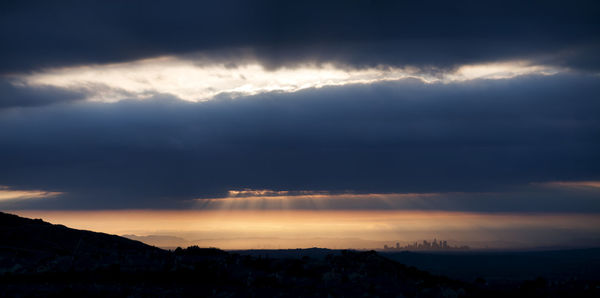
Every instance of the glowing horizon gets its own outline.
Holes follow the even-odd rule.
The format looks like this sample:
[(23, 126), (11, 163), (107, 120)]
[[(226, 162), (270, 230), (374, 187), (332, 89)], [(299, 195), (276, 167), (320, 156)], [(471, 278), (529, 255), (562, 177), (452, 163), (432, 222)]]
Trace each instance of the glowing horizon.
[[(525, 247), (566, 243), (574, 237), (587, 235), (592, 238), (599, 235), (600, 219), (597, 215), (567, 214), (482, 213), (474, 212), (410, 211), (379, 211), (319, 210), (315, 211), (297, 210), (169, 210), (57, 211), (23, 210), (12, 212), (22, 216), (43, 219), (55, 224), (61, 224), (74, 228), (120, 235), (159, 236), (158, 241), (167, 237), (178, 237), (190, 245), (212, 246), (228, 249), (271, 248), (291, 248), (321, 246), (331, 248), (380, 248), (384, 242), (397, 241), (404, 243), (433, 238), (449, 240), (454, 243), (465, 243), (481, 247), (510, 248), (510, 245)], [(266, 243), (259, 244), (261, 239), (271, 239)]]

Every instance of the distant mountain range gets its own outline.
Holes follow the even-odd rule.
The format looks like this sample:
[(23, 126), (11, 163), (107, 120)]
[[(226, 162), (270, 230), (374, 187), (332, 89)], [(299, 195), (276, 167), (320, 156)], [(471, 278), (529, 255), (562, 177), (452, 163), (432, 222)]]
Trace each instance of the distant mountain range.
[(28, 219), (0, 212), (0, 296), (12, 297), (16, 296), (143, 297), (150, 296), (173, 297), (191, 296), (238, 297), (429, 297), (533, 297), (538, 296), (561, 297), (600, 297), (600, 280), (567, 280), (559, 284), (540, 278), (502, 287), (490, 287), (483, 278), (472, 282), (454, 280), (447, 277), (434, 275), (402, 264), (385, 257), (374, 251), (327, 250), (323, 249), (226, 252), (215, 248), (200, 248), (195, 246), (167, 251), (133, 240), (113, 235), (72, 229), (59, 225), (50, 224), (38, 219)]

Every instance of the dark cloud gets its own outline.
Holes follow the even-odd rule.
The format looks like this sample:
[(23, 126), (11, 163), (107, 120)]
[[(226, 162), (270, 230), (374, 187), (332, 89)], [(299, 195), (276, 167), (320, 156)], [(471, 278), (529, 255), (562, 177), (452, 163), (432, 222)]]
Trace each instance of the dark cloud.
[(15, 85), (8, 80), (4, 80), (0, 79), (0, 109), (16, 107), (28, 107), (45, 105), (57, 103), (66, 103), (84, 99), (85, 97), (84, 93), (79, 91), (73, 91), (47, 86), (42, 86), (36, 87)]
[(3, 1), (0, 8), (0, 72), (17, 72), (54, 66), (124, 61), (167, 54), (181, 54), (201, 52), (214, 58), (239, 57), (241, 48), (249, 58), (258, 58), (271, 67), (309, 61), (334, 62), (357, 67), (379, 65), (414, 65), (438, 68), (450, 68), (458, 64), (514, 59), (530, 59), (563, 66), (597, 71), (600, 64), (597, 58), (600, 47), (600, 6), (597, 1), (330, 1), (241, 1), (235, 0), (194, 2), (172, 1)]
[(124, 101), (112, 104), (88, 103), (0, 111), (0, 184), (17, 188), (67, 192), (67, 199), (35, 202), (37, 207), (70, 208), (146, 208), (181, 207), (191, 198), (223, 196), (229, 189), (317, 190), (335, 192), (504, 192), (533, 182), (556, 181), (600, 180), (600, 119), (599, 80), (596, 76), (556, 75), (524, 77), (506, 80), (474, 81), (464, 83), (427, 85), (415, 80), (375, 84), (313, 89), (292, 93), (273, 93), (234, 99), (222, 98), (202, 103), (190, 103), (163, 96), (147, 101)]

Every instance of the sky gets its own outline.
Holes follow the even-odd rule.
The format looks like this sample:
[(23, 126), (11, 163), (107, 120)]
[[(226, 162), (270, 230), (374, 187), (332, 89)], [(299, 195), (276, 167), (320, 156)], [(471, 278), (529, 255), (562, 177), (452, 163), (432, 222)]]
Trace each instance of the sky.
[(478, 246), (600, 245), (600, 4), (590, 1), (228, 1), (209, 2), (167, 1), (1, 1), (0, 15), (0, 209), (69, 226), (138, 237), (158, 246), (158, 238), (225, 248), (381, 247), (385, 241), (415, 241), (437, 237)]

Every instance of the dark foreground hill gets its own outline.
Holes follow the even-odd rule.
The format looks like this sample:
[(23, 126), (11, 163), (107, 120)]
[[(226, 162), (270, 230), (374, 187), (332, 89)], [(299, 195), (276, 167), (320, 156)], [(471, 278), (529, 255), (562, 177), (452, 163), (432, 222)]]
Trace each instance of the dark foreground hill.
[(25, 274), (49, 272), (75, 272), (101, 270), (109, 269), (110, 266), (118, 266), (122, 269), (130, 271), (151, 269), (157, 266), (160, 259), (168, 255), (166, 251), (135, 241), (114, 235), (71, 229), (61, 225), (53, 225), (38, 219), (34, 220), (0, 212), (0, 273), (8, 273)]
[(216, 249), (204, 249), (196, 247), (166, 251), (135, 241), (116, 236), (72, 229), (62, 226), (0, 213), (0, 295), (8, 297), (48, 296), (63, 297), (67, 296), (92, 297), (120, 296), (137, 297), (157, 296), (166, 297), (188, 296), (249, 297), (423, 297), (498, 297), (514, 296), (531, 297), (598, 297), (600, 284), (596, 281), (576, 281), (555, 285), (541, 279), (525, 282), (517, 286), (504, 289), (490, 289), (481, 281), (471, 283), (434, 275), (393, 261), (374, 252), (339, 251), (322, 257), (276, 258), (229, 253)]

